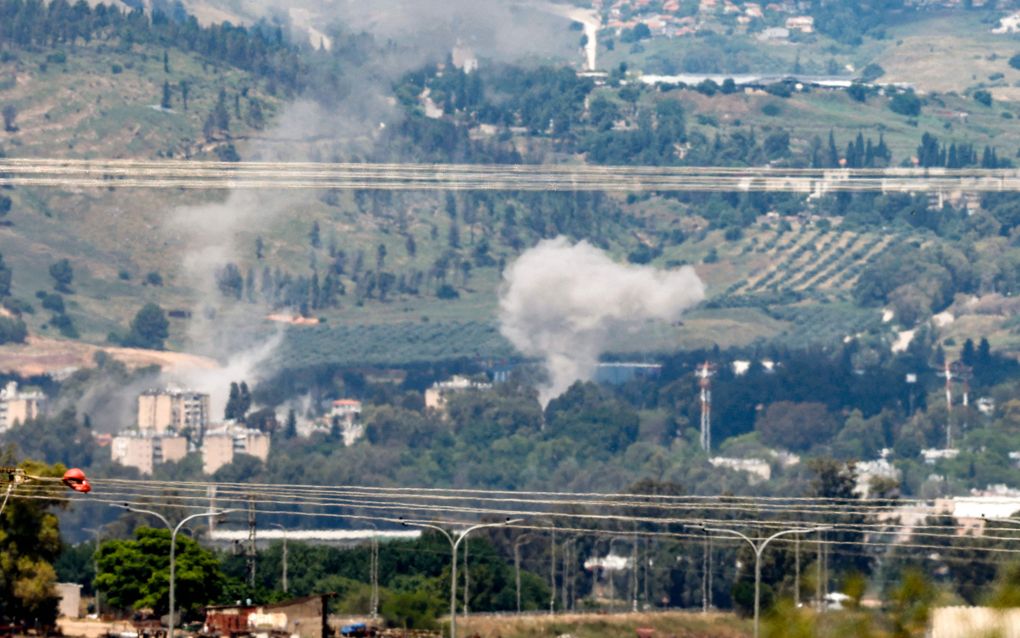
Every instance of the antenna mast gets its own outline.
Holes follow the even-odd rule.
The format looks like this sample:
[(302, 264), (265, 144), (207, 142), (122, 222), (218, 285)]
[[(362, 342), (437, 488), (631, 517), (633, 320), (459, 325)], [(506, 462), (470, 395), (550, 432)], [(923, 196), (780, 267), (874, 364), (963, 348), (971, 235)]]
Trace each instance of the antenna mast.
[(700, 433), (700, 441), (702, 449), (708, 452), (711, 450), (711, 377), (716, 373), (716, 366), (706, 361), (702, 365), (697, 368), (696, 375), (699, 381), (701, 410)]

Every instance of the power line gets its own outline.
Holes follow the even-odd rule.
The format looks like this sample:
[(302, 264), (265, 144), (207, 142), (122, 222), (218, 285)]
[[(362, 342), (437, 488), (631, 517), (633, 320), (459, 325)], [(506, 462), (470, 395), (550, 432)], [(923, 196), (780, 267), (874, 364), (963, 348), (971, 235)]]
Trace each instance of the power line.
[(195, 161), (9, 158), (0, 160), (0, 185), (80, 188), (297, 189), (385, 190), (500, 190), (533, 191), (702, 191), (713, 192), (758, 191), (795, 192), (821, 194), (831, 192), (999, 192), (1020, 190), (1020, 171), (1010, 169), (887, 168), (883, 169), (808, 169), (760, 167), (672, 167), (565, 165), (497, 165), (382, 163), (228, 162)]

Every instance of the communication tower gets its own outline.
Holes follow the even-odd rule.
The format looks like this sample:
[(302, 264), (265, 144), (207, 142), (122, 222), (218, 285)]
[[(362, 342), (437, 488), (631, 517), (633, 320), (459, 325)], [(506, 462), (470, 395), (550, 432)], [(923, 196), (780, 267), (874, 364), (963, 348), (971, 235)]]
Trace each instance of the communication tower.
[(711, 450), (711, 378), (716, 372), (716, 365), (706, 361), (698, 367), (696, 373), (700, 390), (701, 415), (700, 428), (700, 440), (702, 448), (707, 452)]

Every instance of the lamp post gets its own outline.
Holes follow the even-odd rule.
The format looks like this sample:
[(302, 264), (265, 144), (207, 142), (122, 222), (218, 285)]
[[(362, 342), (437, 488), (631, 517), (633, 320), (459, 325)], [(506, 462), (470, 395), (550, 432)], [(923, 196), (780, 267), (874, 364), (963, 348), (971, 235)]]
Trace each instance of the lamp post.
[(95, 528), (83, 528), (84, 531), (93, 533), (95, 537), (95, 549), (93, 555), (93, 591), (95, 598), (95, 611), (97, 619), (101, 620), (101, 615), (100, 592), (95, 583), (95, 579), (98, 574), (98, 555), (100, 547), (100, 534), (103, 527)]
[(165, 516), (153, 511), (137, 508), (124, 504), (123, 508), (131, 512), (150, 515), (160, 519), (171, 533), (169, 592), (169, 619), (168, 638), (174, 638), (175, 618), (174, 614), (175, 600), (175, 572), (176, 538), (181, 529), (190, 521), (205, 516), (219, 516), (238, 511), (234, 509), (216, 510), (194, 514), (184, 518), (174, 527)]
[(401, 521), (404, 526), (416, 527), (426, 529), (430, 529), (440, 532), (448, 541), (451, 547), (451, 578), (450, 601), (450, 638), (456, 638), (456, 597), (457, 575), (457, 550), (460, 544), (471, 532), (485, 528), (503, 527), (524, 521), (521, 519), (508, 519), (504, 522), (498, 523), (479, 524), (467, 528), (455, 539), (447, 530), (440, 526), (428, 523)]
[(272, 523), (270, 526), (281, 530), (283, 534), (282, 541), (282, 590), (285, 594), (288, 593), (288, 556), (287, 533), (286, 529), (282, 524)]
[(379, 598), (379, 584), (378, 573), (379, 573), (378, 528), (376, 524), (370, 521), (364, 521), (374, 529), (370, 547), (370, 557), (371, 605), (371, 617), (374, 622), (378, 616)]
[(759, 638), (760, 604), (761, 556), (764, 550), (770, 542), (785, 535), (800, 534), (824, 531), (832, 527), (818, 527), (803, 529), (791, 529), (781, 531), (761, 540), (757, 543), (746, 535), (735, 530), (717, 528), (701, 527), (702, 531), (709, 533), (725, 534), (742, 539), (750, 545), (755, 557), (755, 579), (754, 602), (754, 638)]
[(530, 534), (524, 534), (516, 539), (513, 544), (515, 571), (516, 597), (516, 605), (517, 613), (520, 614), (522, 610), (521, 599), (521, 586), (520, 565), (521, 561), (520, 556), (520, 545), (532, 538)]

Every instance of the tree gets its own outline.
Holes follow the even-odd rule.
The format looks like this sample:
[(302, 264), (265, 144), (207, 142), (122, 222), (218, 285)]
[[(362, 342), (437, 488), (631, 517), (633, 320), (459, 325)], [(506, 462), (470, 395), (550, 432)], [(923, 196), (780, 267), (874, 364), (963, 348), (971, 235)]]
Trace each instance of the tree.
[(265, 124), (265, 116), (263, 110), (261, 101), (255, 98), (251, 98), (249, 101), (248, 122), (251, 127), (257, 130), (261, 130)]
[(919, 97), (912, 91), (905, 91), (895, 95), (890, 102), (889, 106), (892, 111), (901, 115), (912, 117), (920, 115), (922, 103)]
[(169, 336), (169, 323), (163, 310), (159, 305), (150, 302), (141, 308), (132, 321), (126, 345), (137, 347), (160, 350), (164, 349), (164, 342)]
[(54, 263), (49, 268), (49, 273), (53, 280), (55, 289), (64, 293), (72, 293), (69, 287), (73, 280), (73, 269), (68, 259), (64, 258)]
[(28, 335), (27, 327), (22, 319), (14, 317), (0, 317), (0, 344), (9, 343), (24, 343)]
[[(135, 540), (113, 540), (101, 544), (98, 559), (98, 571), (95, 582), (112, 606), (122, 609), (152, 608), (161, 616), (169, 611), (169, 568), (170, 530), (141, 527), (135, 531)], [(175, 575), (175, 606), (183, 616), (194, 615), (208, 604), (218, 602), (228, 583), (215, 556), (192, 539), (183, 535), (177, 536)]]
[(189, 83), (185, 80), (181, 80), (179, 84), (179, 88), (181, 93), (182, 103), (182, 107), (185, 113), (188, 109)]
[(309, 232), (309, 237), (310, 245), (313, 249), (317, 249), (321, 248), (321, 235), (319, 223), (314, 221)]
[(226, 95), (225, 90), (221, 88), (216, 105), (211, 115), (215, 128), (222, 132), (229, 132), (229, 113), (226, 106)]
[(162, 92), (161, 108), (166, 109), (171, 108), (171, 91), (170, 86), (168, 81), (164, 81)]
[(237, 300), (241, 299), (244, 287), (244, 279), (238, 266), (233, 263), (228, 263), (216, 273), (216, 280), (217, 286), (223, 296), (232, 298)]
[(801, 451), (806, 450), (816, 443), (824, 443), (834, 436), (838, 426), (835, 420), (828, 412), (824, 404), (815, 402), (797, 403), (786, 401), (778, 401), (768, 406), (763, 417), (758, 420), (755, 426), (760, 433), (763, 442), (769, 445), (775, 445), (793, 451)]
[[(56, 621), (58, 600), (54, 593), (57, 577), (52, 564), (60, 553), (61, 545), (58, 519), (52, 511), (60, 505), (57, 501), (29, 499), (10, 499), (0, 516), (0, 614), (14, 622), (37, 628), (52, 627)], [(27, 460), (18, 466), (29, 474), (48, 477), (61, 477), (65, 469), (61, 464), (51, 466)], [(12, 465), (14, 460), (13, 449), (0, 450), (0, 465)]]
[(1011, 57), (1008, 62), (1010, 66), (1016, 69), (1020, 70), (1020, 53), (1016, 54)]
[(228, 400), (225, 409), (224, 418), (228, 420), (237, 420), (238, 418), (240, 398), (240, 390), (238, 384), (235, 382), (230, 382)]
[(239, 397), (238, 406), (239, 414), (238, 419), (242, 421), (246, 419), (247, 415), (251, 408), (252, 404), (252, 397), (248, 386), (245, 381), (241, 381), (239, 388)]
[(11, 198), (0, 194), (0, 218), (6, 217), (12, 209), (12, 202)]
[(5, 264), (2, 254), (0, 254), (0, 299), (10, 296), (11, 292), (12, 275), (13, 275), (12, 269)]
[(990, 107), (992, 104), (992, 94), (987, 90), (978, 90), (974, 92), (973, 96), (976, 101), (985, 106)]
[(289, 439), (294, 439), (297, 435), (297, 427), (296, 414), (294, 409), (290, 408), (287, 414), (284, 431), (284, 438)]
[(4, 122), (4, 131), (12, 133), (17, 132), (18, 128), (16, 124), (17, 113), (17, 108), (12, 104), (6, 104), (0, 112)]

